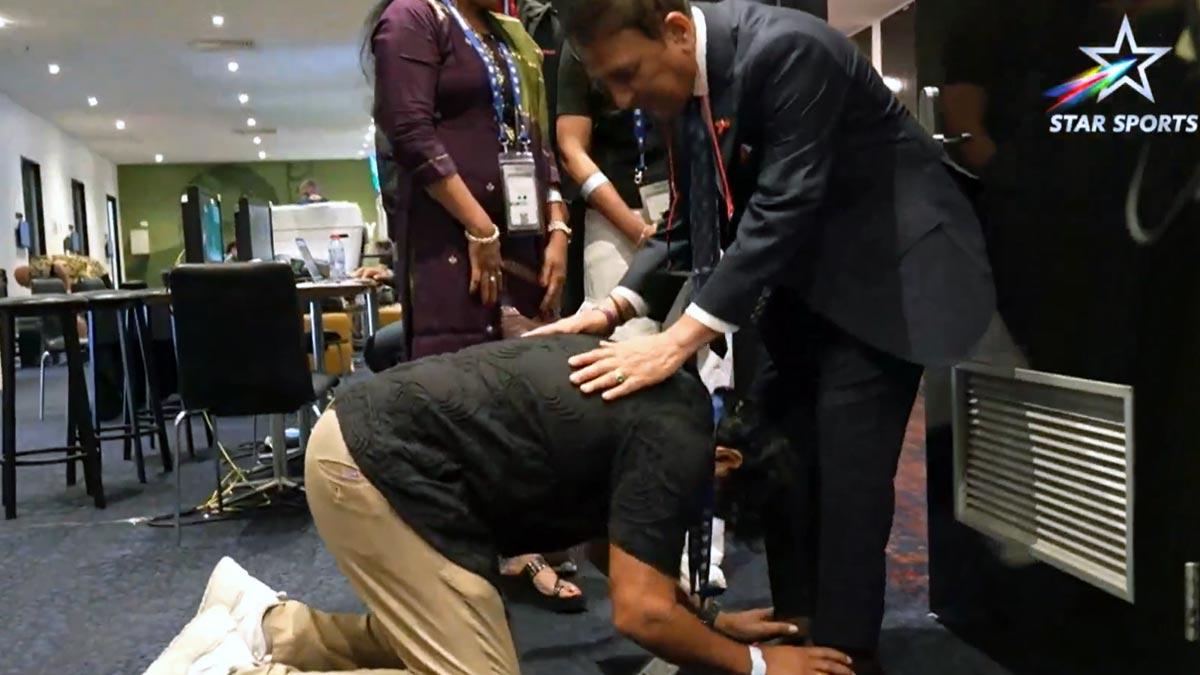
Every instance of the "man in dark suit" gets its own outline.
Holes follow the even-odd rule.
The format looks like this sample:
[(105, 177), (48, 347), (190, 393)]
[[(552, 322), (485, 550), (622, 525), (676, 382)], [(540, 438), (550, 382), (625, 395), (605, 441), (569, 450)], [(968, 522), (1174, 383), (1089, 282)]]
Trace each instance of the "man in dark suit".
[(683, 317), (662, 334), (605, 346), (572, 359), (574, 383), (611, 400), (660, 382), (705, 344), (755, 319), (778, 372), (769, 397), (812, 471), (791, 495), (790, 517), (768, 545), (777, 616), (812, 617), (812, 640), (854, 653), (856, 673), (871, 673), (883, 612), (885, 553), (894, 507), (894, 476), (907, 421), (924, 366), (952, 364), (965, 356), (986, 328), (994, 309), (994, 293), (980, 227), (938, 144), (927, 135), (850, 41), (819, 19), (798, 11), (740, 1), (690, 6), (685, 0), (584, 0), (567, 15), (567, 30), (591, 75), (605, 84), (620, 107), (640, 107), (673, 124), (674, 218), (634, 260), (627, 276), (602, 308), (569, 317), (540, 331), (602, 333), (638, 314), (662, 315), (680, 278), (692, 275), (696, 292)]

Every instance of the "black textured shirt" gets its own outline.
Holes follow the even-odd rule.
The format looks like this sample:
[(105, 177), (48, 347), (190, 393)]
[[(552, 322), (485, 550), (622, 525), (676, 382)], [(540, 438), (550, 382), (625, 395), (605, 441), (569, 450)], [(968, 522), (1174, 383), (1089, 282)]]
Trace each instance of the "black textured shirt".
[(455, 563), (486, 578), (495, 578), (498, 555), (558, 550), (604, 535), (623, 550), (671, 577), (677, 576), (685, 531), (699, 520), (704, 498), (713, 480), (712, 412), (707, 392), (693, 376), (681, 372), (659, 385), (612, 403), (581, 394), (569, 381), (568, 357), (596, 348), (598, 339), (582, 336), (557, 336), (490, 343), (400, 365), (349, 389), (337, 399), (336, 410), (347, 448), (369, 481), (386, 497), (400, 517), (433, 547)]

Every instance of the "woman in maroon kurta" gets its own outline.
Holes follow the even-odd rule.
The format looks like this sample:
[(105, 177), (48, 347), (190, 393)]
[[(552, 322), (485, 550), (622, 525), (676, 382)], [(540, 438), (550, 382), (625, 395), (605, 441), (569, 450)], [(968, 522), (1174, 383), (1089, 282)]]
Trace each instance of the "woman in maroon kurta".
[[(382, 3), (371, 39), (376, 85), (375, 119), (390, 146), (399, 178), (388, 199), (390, 236), (398, 248), (395, 276), (405, 310), (411, 359), (447, 352), (502, 337), (501, 307), (512, 307), (524, 316), (549, 318), (557, 309), (565, 277), (569, 229), (555, 222), (565, 220), (565, 209), (554, 187), (558, 180), (554, 161), (541, 133), (550, 119), (528, 119), (539, 201), (545, 204), (546, 231), (536, 235), (511, 236), (505, 228), (505, 201), (500, 164), (500, 133), (484, 58), (468, 41), (466, 33), (443, 0), (394, 0)], [(522, 94), (539, 99), (524, 107), (547, 115), (540, 70), (540, 52), (516, 22), (488, 14), (498, 6), (497, 0), (458, 0), (455, 6), (489, 53), (488, 60), (503, 67), (499, 41), (503, 40), (522, 69)], [(557, 611), (576, 611), (585, 607), (578, 587), (560, 580), (538, 555), (528, 555), (505, 562), (505, 575), (526, 573), (538, 588), (524, 587), (539, 602)], [(506, 68), (500, 67), (509, 115), (504, 123), (515, 131), (518, 119)], [(498, 231), (499, 241), (482, 244)]]
[[(402, 252), (397, 278), (409, 314), (412, 358), (456, 350), (470, 345), (501, 338), (500, 305), (510, 305), (527, 317), (550, 314), (557, 306), (565, 274), (567, 233), (559, 231), (536, 236), (509, 236), (505, 230), (504, 192), (498, 158), (501, 148), (485, 64), (441, 0), (394, 0), (383, 10), (372, 37), (376, 79), (376, 120), (390, 141), (401, 178), (389, 233)], [(500, 18), (487, 16), (497, 3), (490, 0), (459, 0), (457, 7), (497, 57), (493, 32)], [(547, 200), (558, 177), (550, 152), (544, 146), (537, 120), (530, 122), (540, 199)], [(469, 243), (466, 233), (486, 239), (498, 226), (503, 233), (497, 245)], [(547, 203), (546, 223), (566, 219), (560, 202)], [(517, 45), (510, 47), (516, 59), (527, 59)], [(500, 270), (502, 256), (509, 271)]]

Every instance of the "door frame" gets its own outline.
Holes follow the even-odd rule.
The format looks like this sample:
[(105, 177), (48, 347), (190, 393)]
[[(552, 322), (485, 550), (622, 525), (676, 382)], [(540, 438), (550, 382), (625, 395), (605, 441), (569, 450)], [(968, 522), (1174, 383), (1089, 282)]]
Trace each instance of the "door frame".
[(79, 252), (85, 256), (90, 256), (90, 240), (88, 228), (87, 199), (86, 185), (81, 181), (71, 178), (72, 217), (74, 221), (75, 231), (79, 234), (82, 251)]
[[(27, 220), (32, 216), (36, 220), (32, 232), (34, 239), (32, 248), (28, 252), (30, 256), (46, 255), (47, 251), (46, 242), (43, 188), (40, 164), (23, 156), (20, 158), (21, 170), (22, 195), (24, 207), (24, 214)], [(27, 183), (29, 176), (33, 178), (35, 184), (31, 186)]]
[(106, 194), (106, 234), (108, 245), (112, 247), (112, 256), (106, 255), (114, 267), (110, 271), (116, 286), (124, 282), (123, 242), (120, 224), (120, 216), (118, 198), (110, 194)]

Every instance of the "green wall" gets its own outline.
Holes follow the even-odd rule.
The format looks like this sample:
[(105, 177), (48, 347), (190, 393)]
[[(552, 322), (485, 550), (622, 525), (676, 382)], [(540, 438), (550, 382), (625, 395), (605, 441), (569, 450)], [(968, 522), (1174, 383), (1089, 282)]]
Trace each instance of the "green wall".
[[(244, 196), (277, 204), (294, 203), (298, 197), (298, 187), (306, 178), (315, 180), (326, 199), (359, 203), (365, 222), (378, 222), (375, 196), (369, 165), (366, 160), (332, 160), (303, 162), (261, 162), (242, 164), (159, 164), (118, 166), (120, 217), (126, 274), (127, 279), (143, 279), (153, 286), (161, 285), (161, 272), (173, 266), (182, 249), (181, 196), (189, 185), (199, 185), (221, 196), (226, 243), (233, 241), (234, 219), (238, 199)], [(129, 255), (129, 233), (141, 227), (142, 222), (148, 223), (151, 255)]]

